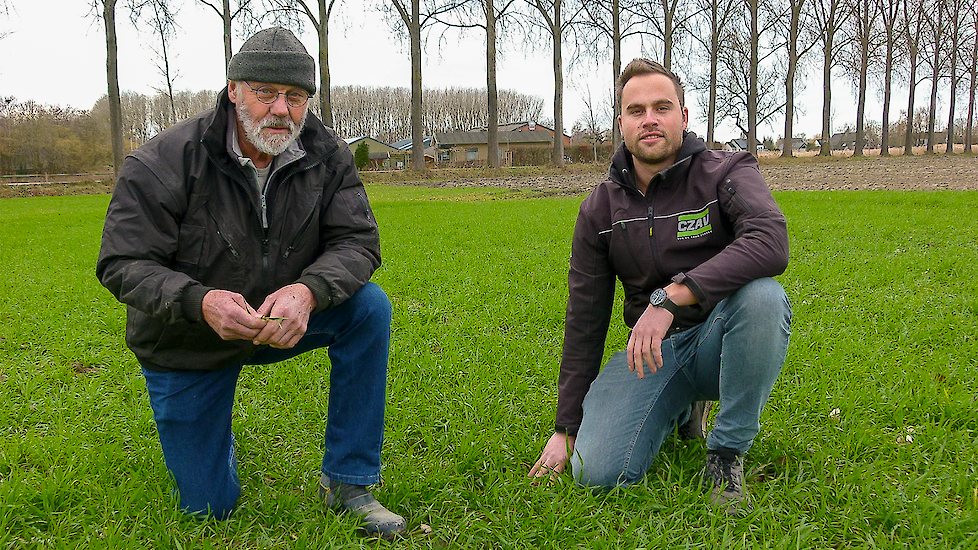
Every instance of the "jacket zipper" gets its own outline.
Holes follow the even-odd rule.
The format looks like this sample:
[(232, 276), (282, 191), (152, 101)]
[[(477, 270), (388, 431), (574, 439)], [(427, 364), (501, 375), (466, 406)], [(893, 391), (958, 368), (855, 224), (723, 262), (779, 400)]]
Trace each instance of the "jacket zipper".
[(298, 243), (308, 229), (314, 216), (316, 209), (314, 208), (309, 214), (300, 227), (295, 238), (283, 254), (283, 258), (288, 258), (291, 252), (297, 247)]
[(727, 192), (728, 192), (732, 195), (733, 199), (737, 201), (739, 205), (747, 211), (751, 211), (749, 205), (738, 195), (736, 190), (731, 184), (732, 180), (728, 178), (725, 183)]
[(239, 259), (240, 255), (236, 249), (227, 237), (221, 231), (217, 220), (214, 216), (212, 212), (208, 211), (208, 213), (212, 220), (215, 224), (217, 234), (220, 238), (225, 244), (234, 258)]
[(653, 269), (660, 280), (667, 278), (661, 271), (661, 264), (658, 253), (658, 248), (656, 244), (656, 236), (654, 232), (654, 225), (655, 221), (654, 212), (654, 192), (651, 187), (651, 181), (649, 192), (645, 197), (648, 203), (647, 216), (648, 214), (649, 239), (649, 243), (652, 255)]

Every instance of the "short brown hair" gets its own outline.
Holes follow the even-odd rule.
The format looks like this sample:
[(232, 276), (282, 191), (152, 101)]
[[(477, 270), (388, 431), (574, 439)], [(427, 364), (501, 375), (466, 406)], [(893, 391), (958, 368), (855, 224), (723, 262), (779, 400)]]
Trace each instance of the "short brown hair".
[(684, 89), (680, 78), (670, 70), (658, 62), (643, 58), (635, 58), (625, 67), (616, 82), (615, 95), (621, 109), (621, 101), (623, 89), (628, 80), (636, 76), (651, 74), (660, 74), (670, 78), (674, 84), (678, 97), (680, 103), (680, 107), (684, 107)]

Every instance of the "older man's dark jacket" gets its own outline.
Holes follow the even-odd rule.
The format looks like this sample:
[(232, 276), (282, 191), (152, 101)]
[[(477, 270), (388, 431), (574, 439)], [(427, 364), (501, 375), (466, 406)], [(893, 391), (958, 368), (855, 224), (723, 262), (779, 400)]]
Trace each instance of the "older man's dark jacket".
[(244, 359), (257, 350), (250, 341), (223, 341), (202, 319), (202, 299), (211, 288), (239, 292), (256, 308), (269, 294), (296, 281), (309, 287), (317, 301), (317, 313), (339, 305), (364, 285), (381, 263), (378, 229), (348, 147), (310, 113), (296, 146), (275, 160), (264, 198), (265, 221), (262, 217), (263, 203), (251, 169), (240, 166), (227, 143), (228, 127), (234, 108), (224, 91), (219, 97), (216, 107), (169, 128), (126, 157), (106, 216), (97, 268), (99, 281), (127, 307), (126, 342), (144, 367), (154, 370), (207, 370), (223, 368)]

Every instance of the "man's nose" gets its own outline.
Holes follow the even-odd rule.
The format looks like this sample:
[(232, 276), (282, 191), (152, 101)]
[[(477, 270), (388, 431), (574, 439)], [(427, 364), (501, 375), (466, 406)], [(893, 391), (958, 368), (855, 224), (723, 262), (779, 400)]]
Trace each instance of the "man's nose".
[(270, 112), (275, 115), (279, 117), (287, 116), (289, 113), (289, 107), (286, 98), (285, 94), (279, 94), (275, 99), (270, 105)]

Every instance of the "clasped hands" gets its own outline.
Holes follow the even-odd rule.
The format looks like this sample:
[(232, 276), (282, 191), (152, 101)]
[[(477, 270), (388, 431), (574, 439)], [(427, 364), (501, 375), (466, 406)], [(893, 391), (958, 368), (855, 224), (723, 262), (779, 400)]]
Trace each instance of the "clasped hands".
[(202, 307), (203, 318), (223, 340), (250, 340), (256, 345), (268, 345), (274, 348), (286, 349), (294, 347), (305, 333), (310, 315), (316, 305), (316, 300), (309, 288), (299, 282), (284, 287), (269, 295), (257, 309), (253, 308), (240, 293), (217, 289), (208, 292), (204, 297)]

